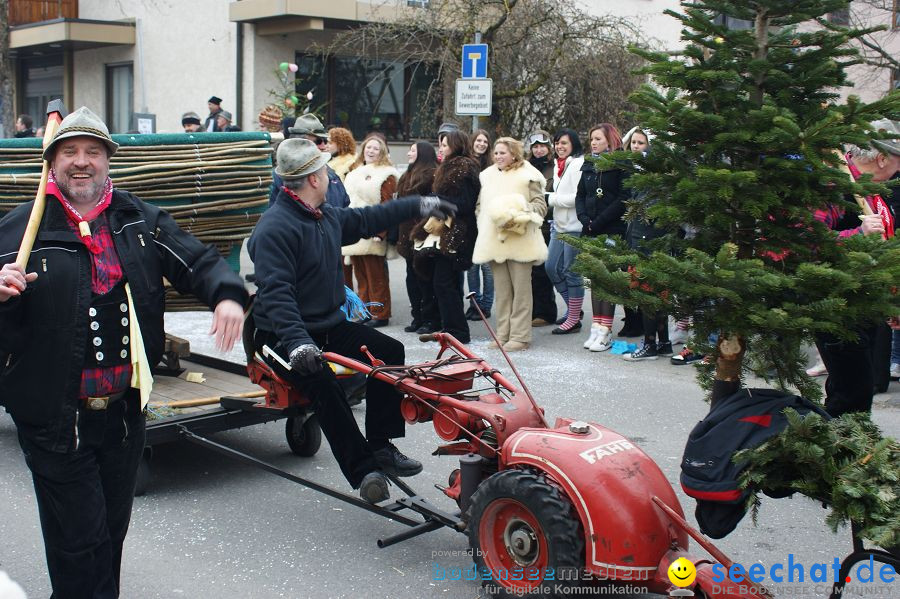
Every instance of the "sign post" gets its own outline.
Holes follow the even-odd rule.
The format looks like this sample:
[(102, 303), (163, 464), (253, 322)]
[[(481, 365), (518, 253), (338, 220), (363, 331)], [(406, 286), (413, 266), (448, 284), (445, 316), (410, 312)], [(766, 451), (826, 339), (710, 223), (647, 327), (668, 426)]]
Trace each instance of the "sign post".
[(478, 116), (491, 116), (492, 102), (492, 80), (487, 77), (488, 45), (481, 43), (481, 32), (475, 32), (475, 44), (464, 44), (462, 48), (461, 65), (461, 78), (457, 80), (455, 94), (455, 112), (457, 116), (473, 116), (472, 131), (478, 129)]

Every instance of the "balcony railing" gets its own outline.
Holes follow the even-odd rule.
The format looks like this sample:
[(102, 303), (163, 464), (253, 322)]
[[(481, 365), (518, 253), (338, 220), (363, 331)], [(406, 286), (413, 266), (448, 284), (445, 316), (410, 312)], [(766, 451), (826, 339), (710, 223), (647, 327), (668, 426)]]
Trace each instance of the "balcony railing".
[(9, 0), (9, 12), (8, 16), (10, 26), (14, 26), (62, 18), (78, 19), (78, 0)]

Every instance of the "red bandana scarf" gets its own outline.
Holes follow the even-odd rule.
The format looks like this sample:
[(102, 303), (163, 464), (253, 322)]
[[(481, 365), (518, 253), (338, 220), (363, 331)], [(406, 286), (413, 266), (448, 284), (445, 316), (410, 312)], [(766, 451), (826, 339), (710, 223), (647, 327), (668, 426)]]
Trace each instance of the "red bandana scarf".
[(315, 220), (319, 220), (323, 217), (322, 213), (320, 209), (311, 207), (311, 206), (298, 196), (291, 190), (284, 186), (282, 186), (282, 190), (290, 197), (296, 201), (309, 211)]
[(102, 196), (98, 204), (83, 216), (73, 207), (56, 183), (54, 172), (51, 168), (48, 178), (46, 193), (57, 197), (69, 219), (77, 226), (81, 240), (92, 254), (102, 254), (102, 248), (92, 237), (89, 223), (96, 218), (110, 205), (113, 188), (111, 180), (108, 176), (105, 182)]
[[(875, 214), (880, 215), (884, 228), (884, 232), (883, 236), (885, 239), (894, 237), (894, 219), (890, 209), (881, 196), (877, 195), (867, 196), (866, 199)], [(859, 170), (852, 161), (849, 152), (844, 157), (854, 180), (858, 180), (861, 174)]]
[(557, 165), (557, 176), (560, 177), (562, 176), (565, 169), (566, 162), (566, 158), (558, 158), (556, 159)]

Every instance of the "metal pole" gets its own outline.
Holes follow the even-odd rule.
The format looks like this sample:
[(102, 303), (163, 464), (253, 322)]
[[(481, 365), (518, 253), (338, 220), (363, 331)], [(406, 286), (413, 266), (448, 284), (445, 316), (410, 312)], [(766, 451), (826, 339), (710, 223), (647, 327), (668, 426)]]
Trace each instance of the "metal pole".
[[(472, 117), (472, 133), (479, 128), (479, 118), (477, 115)], [(480, 31), (476, 31), (474, 35), (474, 43), (478, 44), (481, 43), (482, 35)]]

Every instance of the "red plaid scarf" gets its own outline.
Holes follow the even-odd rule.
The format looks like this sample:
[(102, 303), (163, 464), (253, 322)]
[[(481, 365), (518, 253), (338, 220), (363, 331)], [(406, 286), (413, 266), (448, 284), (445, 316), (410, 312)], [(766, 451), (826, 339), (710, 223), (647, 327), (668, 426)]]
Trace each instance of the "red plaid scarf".
[(110, 205), (113, 188), (110, 178), (106, 178), (103, 193), (97, 205), (87, 214), (83, 216), (79, 213), (65, 196), (56, 183), (54, 172), (51, 168), (48, 178), (46, 193), (57, 197), (70, 221), (74, 223), (79, 237), (93, 255), (100, 254), (103, 250), (91, 234), (89, 223), (96, 218)]
[(291, 190), (284, 186), (282, 186), (282, 190), (290, 197), (300, 204), (310, 212), (312, 216), (315, 220), (320, 220), (323, 216), (321, 210), (318, 208), (313, 208), (306, 202), (297, 195)]

